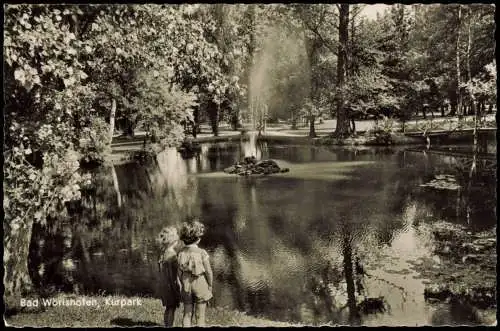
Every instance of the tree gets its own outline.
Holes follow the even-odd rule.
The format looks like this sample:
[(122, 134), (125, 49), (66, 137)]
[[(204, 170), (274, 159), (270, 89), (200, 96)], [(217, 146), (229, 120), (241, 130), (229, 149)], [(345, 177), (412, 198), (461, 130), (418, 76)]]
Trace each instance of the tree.
[(160, 143), (161, 148), (175, 146), (179, 145), (182, 141), (184, 136), (181, 123), (186, 120), (191, 121), (193, 108), (197, 105), (196, 96), (191, 92), (187, 93), (182, 91), (179, 86), (172, 83), (158, 72), (144, 71), (138, 75), (136, 90), (137, 94), (132, 101), (134, 109), (142, 109), (137, 118), (138, 124), (145, 129), (146, 133), (144, 140), (144, 147), (149, 137), (151, 137), (153, 142)]
[(88, 125), (100, 120), (91, 111), (92, 96), (96, 86), (85, 82), (88, 76), (84, 71), (85, 67), (78, 55), (86, 52), (85, 46), (70, 29), (71, 17), (84, 14), (73, 6), (63, 10), (53, 7), (41, 5), (8, 5), (5, 11), (4, 74), (6, 104), (5, 111), (5, 125), (7, 132), (4, 148), (4, 208), (5, 212), (4, 229), (4, 239), (5, 293), (7, 298), (15, 298), (32, 289), (28, 271), (28, 250), (34, 222), (44, 223), (49, 218), (64, 216), (65, 203), (80, 197), (79, 187), (88, 179), (78, 172), (80, 161), (91, 148), (86, 145), (87, 137), (98, 138), (104, 132), (94, 132)]
[(337, 87), (336, 85), (337, 93), (337, 122), (335, 132), (335, 136), (342, 138), (349, 134), (349, 119), (345, 105), (345, 85), (347, 73), (348, 58), (349, 26), (349, 4), (339, 4), (339, 40), (337, 62)]
[(304, 104), (301, 110), (301, 115), (308, 119), (309, 125), (309, 137), (313, 138), (317, 136), (315, 129), (315, 119), (324, 112), (325, 99), (314, 102), (310, 99), (307, 99)]
[(333, 44), (335, 43), (324, 36), (329, 34), (325, 32), (332, 28), (335, 24), (336, 18), (332, 10), (332, 5), (324, 4), (317, 4), (313, 5), (297, 5), (294, 7), (296, 15), (300, 18), (304, 34), (305, 47), (310, 70), (310, 94), (305, 105), (304, 113), (309, 122), (309, 137), (316, 137), (315, 126), (315, 121), (317, 116), (321, 115), (323, 106), (322, 102), (325, 98), (321, 96), (330, 88), (327, 77), (332, 74), (332, 70), (324, 70), (325, 68), (320, 67), (321, 55), (322, 52), (330, 52), (334, 49)]
[[(221, 118), (228, 117), (237, 128), (239, 119), (239, 112), (242, 102), (241, 97), (244, 93), (245, 86), (240, 84), (240, 74), (247, 55), (245, 49), (246, 31), (242, 21), (243, 12), (241, 6), (229, 6), (221, 4), (215, 5), (197, 5), (196, 10), (190, 14), (187, 23), (194, 25), (203, 33), (204, 41), (209, 43), (201, 50), (206, 53), (210, 50), (208, 59), (191, 57), (190, 62), (185, 65), (182, 70), (189, 70), (194, 67), (189, 76), (181, 79), (183, 86), (190, 87), (196, 86), (200, 94), (200, 106), (195, 111), (195, 121), (197, 126), (200, 116), (199, 112), (208, 116), (214, 135), (218, 135), (218, 125)], [(193, 55), (199, 55), (199, 51)]]
[(457, 14), (456, 45), (456, 78), (457, 84), (456, 82), (457, 109), (459, 117), (463, 116), (462, 105), (462, 100), (460, 88), (461, 84), (460, 60), (460, 51), (461, 33), (462, 11), (462, 5), (458, 5), (457, 10)]

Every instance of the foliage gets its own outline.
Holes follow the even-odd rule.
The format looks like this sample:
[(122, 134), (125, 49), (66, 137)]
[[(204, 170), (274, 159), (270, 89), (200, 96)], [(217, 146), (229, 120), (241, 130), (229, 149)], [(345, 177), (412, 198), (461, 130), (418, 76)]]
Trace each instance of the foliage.
[(300, 111), (301, 115), (307, 118), (312, 118), (317, 117), (324, 113), (325, 113), (324, 102), (323, 103), (319, 102), (315, 104), (309, 99), (307, 99), (304, 104)]
[[(84, 179), (78, 172), (80, 159), (93, 156), (81, 154), (89, 151), (84, 141), (80, 147), (80, 138), (85, 135), (84, 128), (92, 117), (91, 106), (95, 85), (86, 83), (85, 65), (80, 61), (79, 54), (85, 53), (85, 45), (71, 30), (72, 17), (83, 14), (72, 6), (64, 10), (54, 7), (39, 5), (12, 5), (5, 8), (4, 76), (6, 105), (5, 110), (5, 123), (8, 133), (5, 140), (4, 151), (5, 219), (4, 223), (6, 272), (6, 295), (12, 295), (28, 289), (27, 268), (28, 245), (31, 238), (31, 229), (34, 222), (45, 222), (48, 217), (55, 217), (64, 211), (64, 203), (79, 198), (79, 189)], [(12, 259), (13, 254), (21, 256)]]
[(469, 93), (474, 96), (475, 100), (486, 100), (491, 103), (496, 103), (496, 91), (497, 93), (496, 78), (497, 80), (496, 62), (493, 62), (485, 66), (484, 71), (478, 76), (463, 84), (463, 88)]
[(138, 75), (135, 88), (137, 95), (132, 99), (133, 108), (142, 110), (137, 116), (137, 120), (140, 126), (144, 128), (148, 134), (153, 138), (153, 142), (161, 143), (162, 146), (175, 146), (181, 143), (183, 139), (183, 129), (180, 123), (184, 120), (192, 120), (192, 110), (197, 104), (195, 95), (191, 92), (184, 92), (177, 86), (169, 82), (164, 76), (157, 72), (144, 71)]
[(384, 117), (382, 121), (378, 122), (373, 128), (367, 131), (365, 135), (366, 135), (368, 140), (368, 144), (379, 145), (389, 145), (393, 143), (393, 137), (392, 135), (394, 131), (395, 127), (394, 119), (386, 117)]
[(397, 101), (393, 100), (394, 96), (388, 93), (389, 86), (385, 77), (378, 71), (371, 68), (365, 68), (350, 78), (346, 86), (347, 94), (347, 102), (350, 108), (359, 116), (375, 115), (376, 117), (380, 113), (380, 109), (393, 106), (397, 104)]

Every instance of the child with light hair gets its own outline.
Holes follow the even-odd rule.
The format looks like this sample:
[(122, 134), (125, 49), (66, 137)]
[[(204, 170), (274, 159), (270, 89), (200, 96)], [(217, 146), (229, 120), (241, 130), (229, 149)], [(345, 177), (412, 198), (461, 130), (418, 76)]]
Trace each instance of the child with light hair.
[(162, 301), (162, 305), (165, 307), (164, 318), (165, 327), (173, 327), (175, 311), (180, 306), (180, 286), (177, 274), (178, 270), (177, 255), (180, 248), (179, 236), (176, 228), (172, 226), (169, 226), (162, 229), (157, 238), (157, 242), (161, 248), (161, 254), (159, 259), (160, 285), (160, 296)]
[(184, 242), (185, 246), (178, 254), (178, 275), (181, 285), (181, 299), (184, 305), (183, 324), (184, 327), (189, 327), (193, 321), (198, 326), (205, 326), (205, 312), (207, 303), (212, 297), (213, 275), (208, 253), (204, 249), (197, 247), (200, 241), (205, 232), (205, 226), (196, 219), (189, 222), (183, 223), (180, 232), (180, 239)]

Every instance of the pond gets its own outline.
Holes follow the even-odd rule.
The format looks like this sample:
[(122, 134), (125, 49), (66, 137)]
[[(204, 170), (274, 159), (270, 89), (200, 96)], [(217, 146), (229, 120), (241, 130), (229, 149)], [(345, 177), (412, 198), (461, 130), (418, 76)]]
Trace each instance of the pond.
[[(215, 277), (213, 305), (235, 309), (270, 319), (318, 325), (332, 321), (349, 324), (346, 313), (333, 314), (324, 292), (336, 291), (336, 304), (343, 305), (348, 298), (337, 289), (328, 289), (328, 271), (342, 266), (348, 253), (351, 260), (360, 259), (367, 274), (363, 284), (365, 292), (356, 296), (384, 297), (389, 309), (382, 313), (362, 315), (361, 324), (370, 326), (385, 325), (472, 324), (461, 312), (444, 305), (427, 303), (423, 295), (426, 281), (413, 267), (415, 260), (432, 257), (433, 240), (425, 224), (443, 220), (466, 225), (472, 232), (489, 229), (496, 225), (496, 160), (477, 159), (477, 167), (479, 174), (472, 183), (468, 182), (470, 158), (416, 148), (357, 148), (275, 145), (252, 141), (202, 145), (200, 155), (184, 160), (176, 150), (168, 150), (158, 155), (154, 163), (147, 165), (132, 163), (119, 165), (96, 174), (94, 190), (86, 200), (86, 212), (75, 213), (67, 223), (57, 226), (45, 240), (38, 261), (44, 263), (46, 277), (39, 281), (47, 286), (84, 293), (117, 293), (129, 295), (155, 295), (158, 283), (155, 236), (165, 225), (178, 224), (190, 215), (199, 216), (207, 227), (207, 233), (199, 245), (211, 254)], [(291, 172), (261, 177), (248, 177), (226, 174), (221, 171), (249, 154), (261, 159), (270, 158), (289, 168)], [(424, 185), (444, 175), (454, 178), (456, 186), (449, 189), (435, 189)], [(61, 268), (73, 271), (59, 276)]]

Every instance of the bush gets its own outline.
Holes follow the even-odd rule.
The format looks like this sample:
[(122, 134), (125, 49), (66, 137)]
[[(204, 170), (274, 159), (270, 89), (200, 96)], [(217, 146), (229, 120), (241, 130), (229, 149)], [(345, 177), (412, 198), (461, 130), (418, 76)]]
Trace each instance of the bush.
[(392, 135), (394, 131), (394, 127), (395, 121), (391, 118), (386, 117), (381, 121), (376, 123), (374, 127), (366, 132), (367, 144), (378, 145), (390, 145), (394, 143), (393, 137)]

